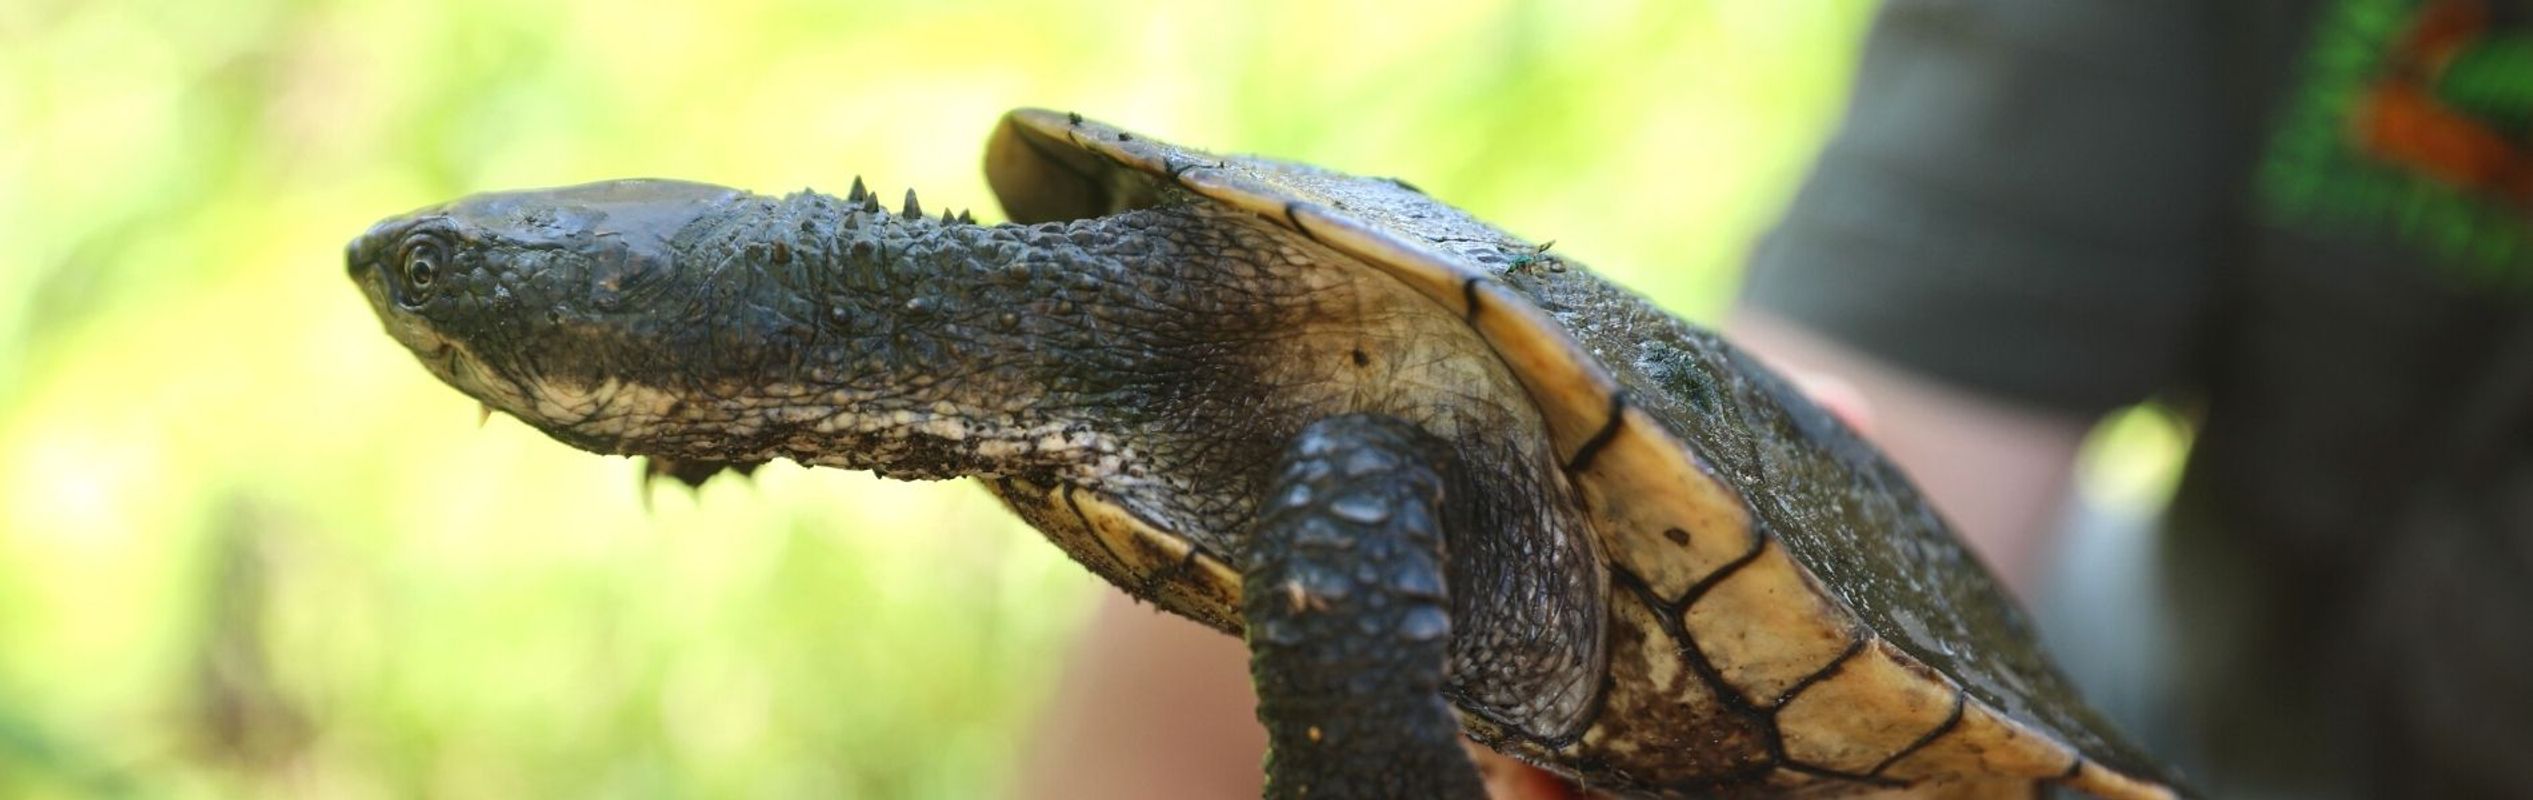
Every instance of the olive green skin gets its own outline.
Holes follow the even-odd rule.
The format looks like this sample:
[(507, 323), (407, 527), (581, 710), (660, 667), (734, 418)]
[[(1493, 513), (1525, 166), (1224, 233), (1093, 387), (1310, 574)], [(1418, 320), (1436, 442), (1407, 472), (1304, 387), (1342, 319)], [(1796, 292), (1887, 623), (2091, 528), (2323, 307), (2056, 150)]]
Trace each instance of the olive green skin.
[[(1257, 618), (1240, 603), (1263, 501), (1282, 485), (1271, 469), (1313, 423), (1353, 413), (1395, 420), (1447, 444), (1436, 465), (1460, 489), (1440, 496), (1452, 628), (1443, 694), (1472, 738), (1608, 791), (1652, 796), (1905, 794), (2012, 797), (2053, 781), (2116, 798), (2172, 796), (2171, 785), (2080, 702), (2038, 650), (2024, 617), (1895, 467), (1740, 350), (1562, 257), (1482, 223), (1400, 182), (1178, 148), (1064, 114), (1020, 110), (995, 132), (987, 169), (1016, 225), (987, 226), (884, 212), (868, 194), (768, 198), (695, 184), (644, 182), (481, 196), (387, 220), (352, 245), (351, 270), (393, 332), (451, 384), (580, 448), (665, 459), (690, 476), (779, 457), (921, 479), (974, 475), (1093, 571), (1159, 607), (1238, 634)], [(1950, 710), (1891, 699), (1920, 729), (1860, 758), (1839, 743), (1874, 738), (1796, 724), (1809, 696), (1876, 697), (1949, 697)], [(409, 252), (438, 247), (453, 264), (416, 303)], [(1716, 609), (1769, 610), (1778, 596), (1792, 626), (1738, 629)]]

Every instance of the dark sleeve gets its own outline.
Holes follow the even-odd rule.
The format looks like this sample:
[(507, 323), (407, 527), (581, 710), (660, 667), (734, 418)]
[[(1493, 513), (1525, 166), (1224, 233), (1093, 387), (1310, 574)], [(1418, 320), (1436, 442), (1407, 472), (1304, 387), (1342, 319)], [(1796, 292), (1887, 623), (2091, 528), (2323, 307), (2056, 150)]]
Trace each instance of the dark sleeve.
[(1847, 117), (1780, 225), (1758, 246), (1742, 301), (1796, 321), (1879, 358), (1952, 384), (2053, 409), (2093, 414), (2138, 399), (2171, 383), (2212, 279), (2217, 221), (2235, 186), (2220, 37), (2198, 0), (1901, 0), (1884, 8), (1867, 42)]

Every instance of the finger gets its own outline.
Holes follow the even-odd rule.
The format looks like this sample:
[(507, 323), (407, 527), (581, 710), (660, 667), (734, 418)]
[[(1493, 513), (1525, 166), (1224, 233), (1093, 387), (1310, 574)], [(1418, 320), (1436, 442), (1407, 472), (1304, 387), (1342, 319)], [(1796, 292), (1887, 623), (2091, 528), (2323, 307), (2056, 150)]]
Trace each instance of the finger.
[(1579, 800), (1584, 796), (1564, 779), (1471, 742), (1464, 741), (1481, 774), (1492, 800)]
[(1796, 371), (1788, 376), (1798, 389), (1820, 406), (1859, 433), (1870, 438), (1874, 431), (1872, 409), (1864, 394), (1853, 384), (1835, 375), (1820, 372)]

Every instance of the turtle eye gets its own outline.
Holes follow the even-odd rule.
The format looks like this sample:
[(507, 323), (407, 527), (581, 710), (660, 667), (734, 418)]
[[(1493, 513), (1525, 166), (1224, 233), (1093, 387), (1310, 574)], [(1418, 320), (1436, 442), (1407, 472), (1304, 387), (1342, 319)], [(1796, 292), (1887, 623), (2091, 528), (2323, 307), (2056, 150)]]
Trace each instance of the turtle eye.
[(407, 240), (402, 250), (399, 273), (406, 290), (404, 300), (407, 305), (416, 305), (428, 299), (433, 285), (447, 265), (446, 247), (435, 236), (417, 235)]

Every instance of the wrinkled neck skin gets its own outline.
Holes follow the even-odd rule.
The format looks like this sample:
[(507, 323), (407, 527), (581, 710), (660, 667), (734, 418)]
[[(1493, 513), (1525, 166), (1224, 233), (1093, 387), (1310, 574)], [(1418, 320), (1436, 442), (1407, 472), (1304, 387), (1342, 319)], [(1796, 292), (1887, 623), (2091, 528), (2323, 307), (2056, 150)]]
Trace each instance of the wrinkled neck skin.
[[(473, 197), (382, 223), (351, 245), (349, 267), (394, 334), (446, 381), (576, 447), (725, 465), (782, 458), (909, 479), (988, 477), (1017, 512), (1050, 530), (1090, 523), (1068, 490), (1058, 505), (1014, 486), (1078, 488), (1237, 566), (1278, 457), (1306, 424), (1342, 412), (1397, 416), (1454, 445), (1462, 479), (1452, 487), (1451, 579), (1455, 609), (1454, 700), (1508, 730), (1558, 732), (1582, 718), (1599, 678), (1601, 575), (1569, 485), (1553, 479), (1558, 462), (1522, 386), (1455, 313), (1355, 262), (1234, 209), (1164, 197), (1161, 206), (1077, 222), (987, 227), (884, 214), (872, 204), (803, 193), (777, 200), (694, 183), (625, 182)], [(405, 253), (443, 243), (447, 261), (418, 289)]]
[[(1019, 476), (1087, 483), (1145, 463), (1120, 434), (1207, 392), (1237, 369), (1220, 358), (1225, 342), (1264, 325), (1274, 306), (1265, 271), (1206, 255), (1239, 247), (1221, 240), (1249, 229), (1204, 219), (1213, 209), (1179, 206), (1061, 224), (983, 226), (890, 215), (806, 192), (785, 199), (755, 198), (698, 218), (669, 238), (669, 278), (623, 288), (618, 305), (639, 311), (558, 320), (543, 342), (519, 342), (481, 398), (582, 449), (698, 461), (753, 462), (781, 458), (908, 479)], [(1256, 282), (1225, 281), (1251, 269)]]

